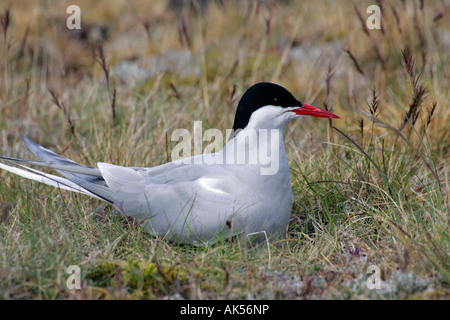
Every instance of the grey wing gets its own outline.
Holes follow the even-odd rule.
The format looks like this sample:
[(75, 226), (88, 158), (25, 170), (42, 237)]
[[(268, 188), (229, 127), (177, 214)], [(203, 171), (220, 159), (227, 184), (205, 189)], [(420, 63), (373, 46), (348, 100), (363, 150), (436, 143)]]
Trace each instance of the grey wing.
[[(41, 146), (24, 135), (23, 139), (28, 149), (36, 155), (42, 162), (2, 157), (5, 160), (17, 163), (22, 163), (44, 167), (53, 169), (74, 183), (94, 194), (100, 198), (112, 204), (114, 203), (114, 197), (110, 188), (103, 177), (101, 172), (98, 168), (90, 166), (84, 166), (51, 151)], [(158, 166), (149, 168), (135, 167), (130, 167), (129, 169), (140, 173), (134, 178), (152, 177), (173, 169), (173, 168), (182, 166), (185, 164), (171, 162)]]
[[(190, 243), (203, 243), (211, 241), (221, 234), (227, 237), (237, 234), (245, 223), (246, 212), (253, 204), (249, 201), (244, 201), (235, 195), (241, 194), (241, 190), (236, 190), (236, 186), (243, 185), (234, 179), (237, 179), (221, 166), (205, 166), (201, 165), (183, 166), (169, 170), (149, 178), (142, 173), (131, 168), (126, 168), (103, 163), (99, 163), (98, 165), (105, 179), (115, 195), (115, 204), (123, 213), (141, 220), (147, 220), (147, 228), (151, 233), (162, 235), (179, 242)], [(219, 173), (224, 170), (223, 176)]]

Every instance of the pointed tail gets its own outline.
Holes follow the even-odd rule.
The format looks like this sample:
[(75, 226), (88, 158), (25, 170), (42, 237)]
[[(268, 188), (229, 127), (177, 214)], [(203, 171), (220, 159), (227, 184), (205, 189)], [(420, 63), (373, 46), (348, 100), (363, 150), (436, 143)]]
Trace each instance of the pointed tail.
[[(94, 194), (79, 186), (67, 179), (56, 176), (49, 174), (23, 166), (26, 170), (11, 166), (5, 164), (0, 162), (0, 168), (13, 173), (20, 176), (52, 186), (67, 190), (74, 192), (78, 192), (93, 197), (103, 200), (103, 199)], [(0, 157), (3, 161), (3, 157)]]
[[(81, 165), (71, 160), (61, 156), (37, 144), (24, 135), (24, 141), (29, 150), (33, 152), (42, 162), (10, 158), (1, 156), (0, 159), (6, 161), (13, 163), (21, 168), (0, 163), (0, 168), (11, 172), (23, 177), (67, 190), (82, 193), (110, 203), (114, 202), (112, 193), (102, 176), (99, 169), (94, 167), (89, 167)], [(60, 177), (39, 171), (26, 166), (24, 164), (50, 168), (54, 169), (66, 178)]]

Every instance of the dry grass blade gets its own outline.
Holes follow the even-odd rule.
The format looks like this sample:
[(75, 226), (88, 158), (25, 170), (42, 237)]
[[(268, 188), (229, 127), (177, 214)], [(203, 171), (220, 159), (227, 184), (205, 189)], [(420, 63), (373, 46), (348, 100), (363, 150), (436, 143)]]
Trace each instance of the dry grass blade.
[(411, 103), (403, 121), (400, 127), (400, 131), (403, 130), (407, 123), (410, 123), (413, 128), (420, 114), (422, 104), (425, 96), (428, 90), (419, 82), (420, 76), (417, 72), (414, 59), (412, 54), (409, 49), (406, 50), (402, 51), (403, 59), (406, 70), (410, 78), (413, 88), (413, 92), (412, 103)]
[(73, 137), (74, 136), (76, 135), (75, 127), (75, 124), (70, 115), (70, 113), (67, 109), (65, 105), (60, 99), (57, 93), (54, 89), (48, 89), (49, 92), (52, 98), (52, 102), (62, 111), (69, 126), (70, 131)]
[(347, 53), (354, 64), (354, 65), (359, 73), (365, 76), (365, 74), (359, 64), (357, 60), (350, 50), (349, 49), (345, 49), (347, 50), (343, 50)]
[(0, 22), (2, 29), (3, 33), (3, 37), (5, 42), (6, 43), (8, 27), (10, 26), (11, 19), (10, 10), (8, 7), (6, 10), (5, 8), (4, 14), (0, 14)]
[(94, 58), (96, 62), (100, 65), (104, 73), (105, 78), (109, 95), (112, 119), (112, 121), (113, 125), (117, 123), (116, 110), (116, 88), (114, 88), (111, 92), (110, 85), (110, 73), (108, 65), (107, 66), (105, 55), (103, 49), (101, 45), (98, 45), (94, 54)]
[(370, 103), (366, 103), (368, 104), (369, 111), (372, 116), (372, 117), (376, 118), (378, 116), (377, 113), (380, 101), (379, 100), (379, 94), (376, 93), (376, 91), (375, 86), (372, 92), (372, 99)]
[(366, 23), (365, 20), (362, 15), (358, 5), (354, 2), (353, 3), (353, 7), (356, 14), (361, 25), (362, 29), (366, 35), (370, 36), (369, 32), (366, 27)]
[(434, 102), (430, 110), (429, 110), (427, 119), (426, 123), (425, 128), (428, 128), (431, 122), (432, 118), (437, 106), (437, 102)]

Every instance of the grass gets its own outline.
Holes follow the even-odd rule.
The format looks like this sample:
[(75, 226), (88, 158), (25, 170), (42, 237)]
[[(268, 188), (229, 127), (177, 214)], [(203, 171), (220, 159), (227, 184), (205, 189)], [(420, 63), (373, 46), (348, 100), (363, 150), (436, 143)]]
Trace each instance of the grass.
[[(231, 128), (237, 101), (246, 88), (257, 81), (274, 81), (285, 86), (303, 102), (325, 108), (341, 116), (340, 120), (303, 119), (288, 125), (285, 134), (294, 198), (291, 222), (282, 245), (263, 246), (256, 251), (239, 239), (205, 247), (180, 246), (148, 235), (140, 224), (125, 218), (101, 202), (34, 183), (0, 172), (0, 297), (4, 299), (402, 299), (448, 299), (450, 278), (449, 203), (449, 76), (448, 10), (441, 1), (415, 2), (380, 1), (383, 30), (364, 29), (368, 1), (290, 1), (215, 1), (204, 7), (198, 2), (173, 10), (164, 1), (102, 2), (80, 1), (83, 32), (65, 28), (66, 9), (70, 2), (3, 1), (0, 7), (2, 32), (0, 46), (0, 145), (1, 155), (28, 158), (20, 136), (25, 134), (41, 144), (85, 165), (103, 161), (128, 166), (153, 166), (166, 162), (175, 143), (169, 140), (175, 128), (191, 129), (194, 120), (203, 120), (203, 128)], [(68, 290), (66, 268), (71, 265), (81, 266), (81, 290)], [(381, 289), (372, 291), (366, 287), (369, 265), (380, 267)]]

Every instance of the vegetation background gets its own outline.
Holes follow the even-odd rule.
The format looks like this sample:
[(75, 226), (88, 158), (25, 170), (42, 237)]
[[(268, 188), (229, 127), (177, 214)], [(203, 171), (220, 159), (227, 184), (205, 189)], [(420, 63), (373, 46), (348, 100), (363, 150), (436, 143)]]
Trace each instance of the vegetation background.
[[(193, 121), (202, 119), (204, 128), (230, 129), (238, 99), (249, 86), (260, 81), (272, 81), (287, 87), (299, 100), (340, 114), (340, 120), (306, 119), (289, 124), (285, 131), (286, 147), (290, 161), (294, 202), (291, 222), (283, 245), (268, 245), (255, 250), (239, 239), (206, 247), (181, 246), (148, 235), (142, 226), (117, 214), (110, 206), (77, 194), (72, 194), (0, 172), (0, 297), (4, 299), (424, 299), (448, 299), (450, 278), (449, 205), (449, 171), (450, 5), (448, 1), (232, 1), (174, 1), (49, 1), (7, 0), (0, 3), (0, 155), (30, 158), (20, 138), (24, 134), (41, 144), (80, 163), (94, 165), (98, 160), (128, 166), (154, 166), (170, 160), (171, 134), (175, 128), (192, 128)], [(66, 28), (67, 7), (74, 3), (81, 8), (81, 31)], [(367, 6), (375, 4), (381, 8), (381, 30), (366, 28)], [(69, 265), (81, 267), (81, 290), (69, 290), (66, 284)], [(381, 289), (368, 289), (371, 264), (380, 269)]]

